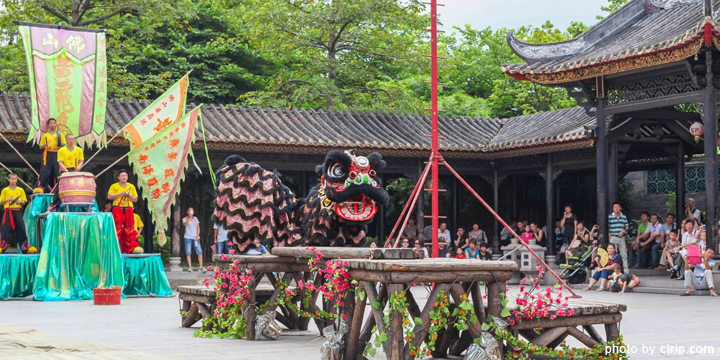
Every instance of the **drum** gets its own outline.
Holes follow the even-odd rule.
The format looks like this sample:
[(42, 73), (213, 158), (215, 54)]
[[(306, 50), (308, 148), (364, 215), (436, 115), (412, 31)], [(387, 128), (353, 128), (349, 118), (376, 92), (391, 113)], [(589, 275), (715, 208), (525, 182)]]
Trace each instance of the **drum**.
[(93, 174), (86, 172), (65, 172), (59, 176), (59, 196), (63, 204), (92, 204), (96, 194), (96, 187), (95, 178)]

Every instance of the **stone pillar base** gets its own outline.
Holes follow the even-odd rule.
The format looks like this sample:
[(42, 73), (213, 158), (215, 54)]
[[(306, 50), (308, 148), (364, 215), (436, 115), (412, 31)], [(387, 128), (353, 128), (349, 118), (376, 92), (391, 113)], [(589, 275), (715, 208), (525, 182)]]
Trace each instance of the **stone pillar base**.
[(179, 257), (170, 257), (169, 261), (170, 265), (170, 272), (181, 272), (183, 271), (182, 267), (180, 267), (181, 262), (181, 258)]

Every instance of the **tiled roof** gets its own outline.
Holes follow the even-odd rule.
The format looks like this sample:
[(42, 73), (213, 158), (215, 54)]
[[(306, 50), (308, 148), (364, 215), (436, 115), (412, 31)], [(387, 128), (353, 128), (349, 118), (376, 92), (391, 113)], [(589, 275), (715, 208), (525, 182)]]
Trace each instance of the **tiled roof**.
[[(384, 149), (430, 151), (430, 138), (423, 136), (430, 133), (430, 118), (426, 116), (401, 114), (380, 114), (364, 112), (345, 112), (285, 109), (266, 109), (213, 105), (203, 105), (202, 110), (208, 142), (225, 145), (228, 149), (245, 144), (302, 147)], [(580, 107), (504, 119), (490, 119), (444, 116), (440, 116), (440, 134), (446, 138), (440, 140), (440, 148), (445, 151), (481, 153), (516, 148), (587, 139), (583, 126), (594, 121)], [(14, 94), (0, 93), (0, 131), (5, 134), (28, 134), (30, 100), (28, 94)], [(114, 135), (149, 104), (145, 101), (113, 99), (107, 102), (106, 127), (109, 136)], [(195, 104), (189, 104), (188, 109), (194, 108)], [(201, 134), (199, 129), (197, 135), (200, 142)]]
[(564, 142), (587, 139), (588, 127), (595, 125), (595, 118), (586, 114), (585, 110), (579, 106), (574, 108), (565, 109), (523, 116), (512, 117), (504, 120), (503, 125), (498, 133), (486, 147), (486, 151), (492, 151)]
[[(517, 40), (512, 34), (508, 34), (508, 44), (526, 63), (504, 65), (503, 70), (512, 76), (549, 74), (592, 67), (624, 59), (633, 58), (677, 48), (702, 38), (704, 25), (711, 24), (716, 35), (720, 28), (715, 20), (704, 16), (704, 0), (632, 0), (610, 16), (576, 38), (563, 42), (543, 44), (530, 44)], [(715, 4), (717, 9), (718, 0), (713, 0)], [(676, 60), (668, 58), (668, 62)]]

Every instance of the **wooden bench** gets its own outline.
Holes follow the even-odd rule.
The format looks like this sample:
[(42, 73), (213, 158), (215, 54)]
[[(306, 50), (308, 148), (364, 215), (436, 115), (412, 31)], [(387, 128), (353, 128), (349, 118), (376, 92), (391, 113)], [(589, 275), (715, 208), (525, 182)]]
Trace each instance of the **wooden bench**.
[[(186, 328), (190, 327), (202, 319), (209, 316), (215, 308), (216, 304), (216, 295), (214, 287), (206, 287), (203, 285), (194, 285), (190, 286), (178, 286), (179, 299), (182, 300), (181, 307), (181, 316), (182, 326)], [(270, 299), (275, 289), (270, 285), (262, 284), (255, 288), (256, 299), (260, 302), (264, 302)]]

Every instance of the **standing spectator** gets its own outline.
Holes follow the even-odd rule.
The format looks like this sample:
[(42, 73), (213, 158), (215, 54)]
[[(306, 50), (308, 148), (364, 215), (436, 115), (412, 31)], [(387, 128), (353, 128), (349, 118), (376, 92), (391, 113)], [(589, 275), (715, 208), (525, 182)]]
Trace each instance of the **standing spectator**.
[(188, 271), (193, 271), (191, 260), (192, 249), (194, 248), (197, 256), (201, 272), (207, 272), (203, 267), (202, 250), (200, 244), (200, 235), (199, 226), (200, 228), (199, 220), (194, 215), (194, 210), (191, 206), (187, 211), (187, 215), (183, 218), (182, 222), (185, 227), (184, 242), (186, 257), (188, 265)]
[(696, 207), (696, 203), (693, 198), (689, 198), (684, 206), (686, 213), (687, 219), (693, 222), (695, 227), (699, 226), (701, 222), (701, 212)]
[(229, 248), (227, 244), (228, 238), (228, 231), (224, 223), (225, 222), (216, 222), (213, 227), (214, 229), (214, 240), (216, 248), (216, 254), (229, 254)]
[(487, 235), (484, 231), (479, 228), (479, 224), (475, 223), (474, 223), (472, 229), (469, 234), (469, 237), (476, 240), (478, 244), (485, 243), (489, 243), (487, 236)]
[(714, 249), (710, 248), (702, 254), (702, 263), (692, 268), (688, 262), (686, 262), (684, 279), (685, 278), (684, 284), (687, 290), (682, 296), (691, 296), (693, 290), (700, 290), (709, 289), (711, 297), (718, 297), (714, 290), (714, 281), (712, 271), (715, 265), (715, 261), (712, 259), (715, 254)]
[(538, 227), (536, 222), (531, 222), (530, 227), (530, 229), (537, 244), (541, 246), (546, 247), (547, 245), (545, 240), (546, 240), (545, 234), (542, 229)]
[(561, 220), (561, 226), (563, 229), (564, 242), (570, 243), (570, 242), (575, 236), (576, 231), (578, 222), (577, 217), (573, 214), (571, 205), (566, 205), (564, 214)]
[(629, 272), (629, 267), (627, 261), (627, 250), (625, 236), (628, 229), (628, 222), (626, 216), (621, 212), (622, 208), (619, 202), (615, 202), (613, 205), (613, 211), (608, 218), (608, 223), (609, 243), (615, 244), (615, 248), (619, 250), (622, 260), (624, 272)]
[(408, 219), (408, 222), (403, 232), (402, 238), (405, 239), (412, 241), (416, 238), (417, 238), (417, 227), (415, 224), (415, 219), (411, 217), (411, 218)]
[(671, 273), (670, 278), (677, 277), (677, 272), (675, 268), (675, 264), (677, 259), (679, 255), (680, 243), (678, 236), (678, 231), (674, 229), (670, 233), (670, 238), (666, 241), (666, 245), (663, 250), (663, 254), (660, 261), (661, 266), (668, 269), (666, 270)]
[[(671, 231), (675, 229), (675, 222), (674, 224), (675, 215), (669, 212), (666, 216), (666, 223), (662, 225), (660, 231), (662, 235), (659, 244), (656, 242), (652, 249), (653, 253), (657, 252), (661, 252), (661, 257), (658, 265), (655, 270), (667, 270), (667, 260), (664, 249), (666, 247), (671, 235)], [(665, 261), (662, 260), (665, 259)]]
[[(596, 291), (602, 291), (606, 290), (606, 288), (609, 276), (614, 272), (615, 264), (621, 262), (621, 256), (615, 252), (615, 244), (611, 243), (607, 245), (607, 251), (609, 258), (609, 263), (604, 267), (596, 268), (588, 287), (582, 290), (589, 290), (593, 289), (598, 280), (602, 279), (600, 283), (600, 288)], [(599, 264), (599, 259), (597, 256), (595, 260)]]
[(465, 252), (465, 258), (470, 259), (479, 259), (480, 252), (477, 248), (477, 240), (475, 239), (470, 239), (468, 243), (468, 248), (464, 250)]
[[(29, 248), (27, 238), (26, 228), (23, 217), (22, 208), (27, 202), (27, 198), (24, 189), (17, 186), (18, 179), (18, 175), (11, 172), (8, 176), (8, 186), (2, 189), (0, 193), (0, 203), (3, 207), (2, 222), (2, 226), (0, 232), (0, 245), (5, 241), (9, 239), (11, 235), (15, 236), (18, 252), (25, 254)], [(0, 246), (0, 250), (6, 250)]]
[(456, 239), (454, 242), (454, 248), (460, 248), (464, 250), (464, 249), (468, 247), (468, 235), (462, 227), (459, 227), (456, 234)]
[(659, 222), (659, 218), (657, 214), (652, 214), (650, 218), (650, 223), (645, 231), (647, 237), (638, 244), (637, 255), (637, 262), (635, 265), (635, 269), (648, 268), (653, 268), (658, 266), (659, 258), (659, 253), (655, 252), (652, 253), (652, 263), (647, 265), (647, 254), (652, 251), (656, 244), (660, 245), (660, 241), (664, 242), (664, 234), (661, 230), (662, 226)]
[(414, 249), (418, 250), (423, 252), (425, 258), (429, 258), (427, 248), (423, 246), (422, 240), (418, 239), (415, 239), (414, 242)]
[(441, 223), (438, 232), (438, 241), (439, 243), (444, 242), (448, 244), (450, 247), (451, 243), (451, 236), (450, 232), (447, 228), (447, 224), (445, 223)]

